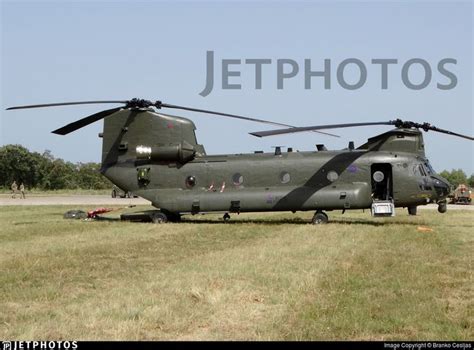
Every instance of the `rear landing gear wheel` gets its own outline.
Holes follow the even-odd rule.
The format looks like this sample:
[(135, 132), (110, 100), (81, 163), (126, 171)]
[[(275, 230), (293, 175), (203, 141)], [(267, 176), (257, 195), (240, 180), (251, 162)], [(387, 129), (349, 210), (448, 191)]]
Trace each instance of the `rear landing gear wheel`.
[(168, 219), (167, 215), (162, 212), (156, 212), (151, 215), (151, 219), (154, 224), (158, 224), (165, 223), (169, 220)]
[(322, 211), (317, 211), (314, 215), (312, 219), (312, 224), (318, 225), (320, 224), (324, 224), (328, 223), (328, 218), (327, 214)]
[(410, 206), (409, 205), (408, 210), (409, 215), (417, 215), (417, 207), (415, 206)]
[(228, 222), (230, 219), (231, 218), (229, 214), (227, 213), (226, 212), (223, 216), (223, 218), (224, 222)]

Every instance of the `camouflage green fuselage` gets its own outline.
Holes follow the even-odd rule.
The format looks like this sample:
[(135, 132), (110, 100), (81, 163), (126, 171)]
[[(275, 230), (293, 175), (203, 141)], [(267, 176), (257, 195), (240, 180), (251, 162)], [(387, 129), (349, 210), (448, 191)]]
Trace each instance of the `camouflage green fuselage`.
[[(322, 209), (355, 209), (370, 208), (372, 203), (371, 174), (370, 168), (373, 163), (391, 163), (394, 181), (393, 186), (395, 206), (405, 206), (426, 204), (428, 199), (435, 196), (434, 190), (420, 190), (419, 184), (424, 179), (413, 172), (413, 168), (422, 162), (411, 154), (393, 154), (381, 151), (376, 153), (362, 150), (347, 151), (301, 152), (282, 153), (279, 157), (272, 153), (212, 156), (199, 157), (179, 167), (162, 164), (148, 164), (150, 181), (147, 186), (139, 187), (137, 180), (137, 170), (133, 163), (116, 164), (105, 173), (118, 185), (151, 201), (154, 206), (174, 212), (191, 212), (193, 203), (199, 205), (200, 211), (229, 211), (233, 202), (240, 201), (240, 211), (292, 211)], [(191, 188), (186, 185), (186, 180), (190, 175), (196, 178), (196, 185)]]
[[(194, 124), (187, 119), (155, 113), (149, 110), (119, 112), (105, 119), (104, 130), (102, 173), (118, 186), (151, 201), (154, 206), (174, 213), (224, 211), (244, 212), (257, 211), (284, 211), (348, 209), (370, 208), (373, 201), (374, 185), (372, 177), (374, 164), (384, 166), (391, 175), (390, 194), (396, 206), (416, 206), (443, 199), (445, 193), (435, 188), (435, 182), (444, 181), (432, 172), (424, 153), (423, 138), (418, 130), (395, 130), (372, 138), (364, 145), (355, 150), (266, 153), (226, 155), (206, 155), (202, 146), (198, 145), (194, 133)], [(141, 178), (142, 173), (147, 175), (145, 179)], [(140, 155), (145, 148), (145, 156)]]

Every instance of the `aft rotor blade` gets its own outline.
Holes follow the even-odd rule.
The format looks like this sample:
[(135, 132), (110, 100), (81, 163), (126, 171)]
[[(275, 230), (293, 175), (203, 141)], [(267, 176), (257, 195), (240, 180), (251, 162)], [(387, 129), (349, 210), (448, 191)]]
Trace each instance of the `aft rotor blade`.
[(90, 101), (70, 102), (56, 103), (42, 104), (30, 105), (20, 106), (16, 106), (7, 108), (7, 110), (25, 109), (34, 108), (52, 107), (57, 106), (79, 105), (92, 104), (105, 104), (109, 103), (118, 104), (126, 104), (129, 102), (127, 101), (113, 101), (107, 100), (109, 101)]
[[(219, 112), (201, 109), (194, 108), (175, 105), (165, 103), (161, 103), (156, 107), (161, 108), (167, 108), (178, 109), (195, 112), (210, 114), (227, 117), (250, 121), (255, 122), (263, 123), (271, 125), (288, 127), (289, 128), (297, 128), (293, 126), (286, 124), (265, 120), (254, 118), (247, 117), (238, 115)], [(335, 137), (340, 137), (340, 136), (333, 134), (328, 133), (315, 130), (313, 131), (318, 132), (327, 135)]]
[(66, 125), (56, 130), (52, 131), (52, 133), (60, 135), (65, 135), (77, 130), (88, 125), (104, 118), (122, 109), (121, 107), (111, 109), (102, 111), (81, 119)]
[(264, 137), (285, 134), (303, 132), (308, 131), (312, 131), (328, 129), (341, 128), (356, 127), (363, 126), (386, 125), (394, 125), (392, 121), (386, 122), (373, 122), (357, 123), (335, 124), (314, 126), (304, 127), (296, 127), (290, 128), (265, 131), (253, 132), (249, 134), (258, 137)]

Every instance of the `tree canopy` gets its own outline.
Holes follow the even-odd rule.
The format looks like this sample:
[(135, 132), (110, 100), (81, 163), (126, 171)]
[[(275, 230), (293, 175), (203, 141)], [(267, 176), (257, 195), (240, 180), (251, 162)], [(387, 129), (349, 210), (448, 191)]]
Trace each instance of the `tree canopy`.
[(467, 185), (471, 187), (474, 187), (474, 174), (473, 174), (468, 178), (465, 172), (461, 169), (453, 169), (450, 171), (445, 170), (440, 173), (440, 175), (450, 182), (451, 185), (455, 188), (461, 184), (463, 184)]
[(20, 145), (7, 145), (0, 147), (0, 186), (8, 189), (14, 180), (19, 184), (23, 182), (26, 187), (31, 188), (37, 188), (47, 190), (70, 189), (106, 189), (112, 186), (110, 181), (100, 174), (100, 164), (96, 163), (71, 163), (55, 157), (47, 150), (42, 154), (35, 152), (31, 152), (26, 148)]

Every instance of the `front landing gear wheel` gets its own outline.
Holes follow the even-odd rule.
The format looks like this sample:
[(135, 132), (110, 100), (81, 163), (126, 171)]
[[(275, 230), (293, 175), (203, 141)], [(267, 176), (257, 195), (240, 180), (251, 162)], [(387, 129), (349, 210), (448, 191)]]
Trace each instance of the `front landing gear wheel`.
[(151, 215), (151, 219), (154, 224), (158, 224), (165, 223), (169, 220), (168, 219), (167, 215), (162, 212), (156, 212)]
[(327, 214), (321, 211), (319, 211), (315, 213), (312, 219), (312, 224), (318, 225), (321, 224), (325, 224), (328, 222), (328, 218)]
[(445, 213), (447, 210), (447, 203), (445, 202), (439, 202), (438, 205), (438, 212), (443, 213)]
[(409, 215), (417, 215), (417, 207), (415, 206), (410, 206), (409, 208), (408, 206), (408, 211)]
[(226, 212), (223, 216), (223, 218), (224, 222), (228, 222), (230, 219), (231, 218), (229, 214), (227, 213)]

